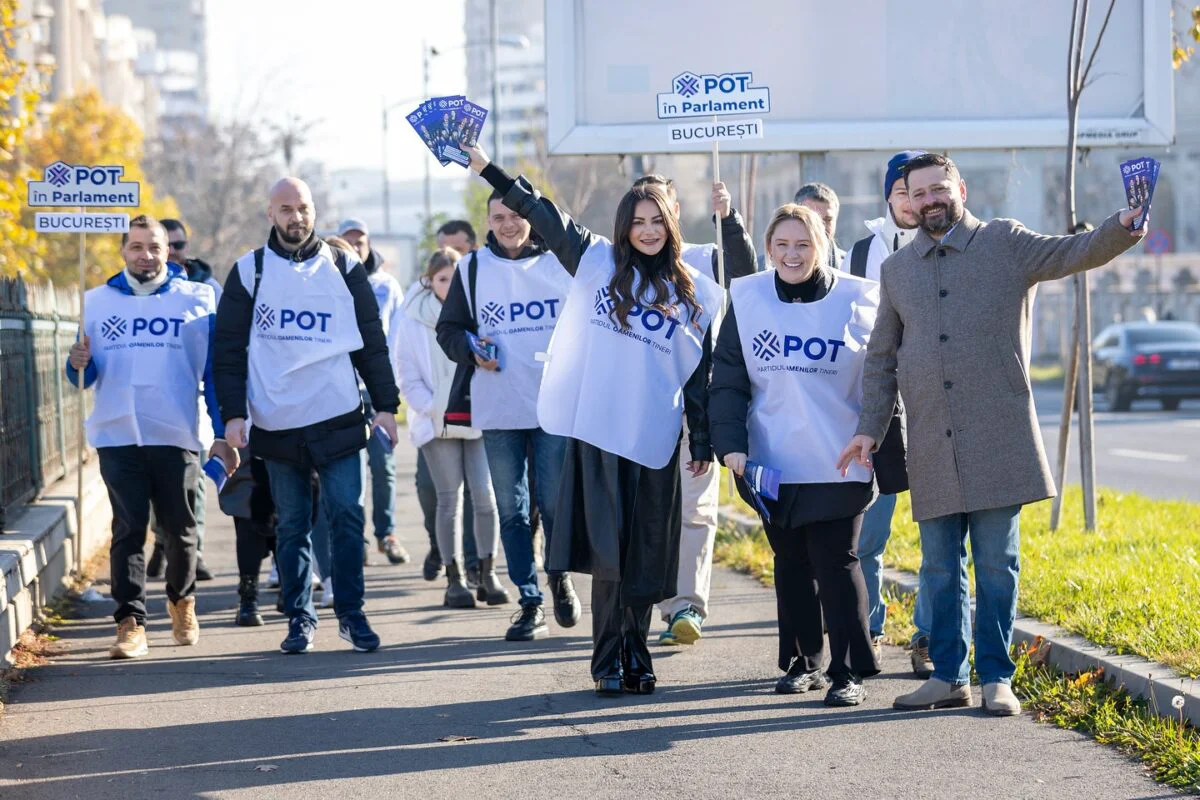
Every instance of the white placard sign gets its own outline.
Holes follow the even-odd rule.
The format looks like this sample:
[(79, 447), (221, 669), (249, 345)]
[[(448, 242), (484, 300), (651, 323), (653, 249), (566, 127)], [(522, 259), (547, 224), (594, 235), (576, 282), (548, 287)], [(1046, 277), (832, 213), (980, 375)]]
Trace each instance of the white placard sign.
[(730, 115), (771, 112), (769, 88), (750, 86), (754, 75), (748, 71), (721, 74), (709, 74), (699, 75), (689, 72), (682, 73), (672, 79), (672, 92), (657, 94), (658, 117), (662, 119)]
[(715, 141), (732, 141), (763, 138), (763, 121), (758, 119), (727, 122), (707, 122), (677, 123), (668, 126), (668, 139), (671, 144), (708, 143)]
[(124, 167), (119, 165), (71, 165), (58, 160), (45, 168), (43, 181), (29, 181), (27, 202), (30, 207), (137, 207), (140, 203), (140, 186), (139, 182), (122, 180)]
[(36, 212), (34, 231), (40, 234), (63, 233), (87, 233), (98, 234), (127, 233), (129, 229), (129, 215), (125, 213), (74, 213)]

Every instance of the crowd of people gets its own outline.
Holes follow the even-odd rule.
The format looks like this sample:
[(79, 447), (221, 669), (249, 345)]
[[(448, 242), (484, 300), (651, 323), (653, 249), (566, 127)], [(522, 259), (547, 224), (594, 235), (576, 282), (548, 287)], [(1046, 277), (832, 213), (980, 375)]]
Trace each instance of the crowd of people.
[[(470, 168), (491, 186), (484, 243), (464, 220), (444, 224), (418, 280), (404, 290), (385, 269), (363, 220), (346, 219), (327, 240), (317, 236), (317, 209), (304, 182), (286, 177), (269, 190), (267, 241), (238, 260), (221, 286), (206, 263), (187, 258), (185, 225), (137, 216), (122, 239), (123, 270), (85, 296), (85, 327), (71, 351), (66, 374), (95, 390), (95, 410), (86, 424), (113, 507), (112, 588), (118, 632), (112, 658), (145, 656), (146, 578), (163, 575), (175, 642), (196, 644), (195, 582), (210, 576), (201, 559), (206, 460), (227, 472), (219, 507), (235, 520), (241, 625), (262, 625), (258, 577), (269, 554), (287, 627), (281, 651), (300, 654), (314, 647), (318, 622), (313, 585), (337, 618), (339, 636), (361, 653), (381, 646), (364, 612), (365, 484), (370, 476), (375, 546), (393, 565), (411, 560), (395, 536), (397, 411), (406, 402), (408, 435), (419, 456), (415, 484), (430, 544), (422, 575), (446, 581), (444, 605), (455, 609), (514, 602), (496, 567), (502, 544), (517, 609), (503, 637), (521, 643), (549, 635), (539, 563), (558, 628), (573, 628), (583, 616), (571, 573), (591, 575), (592, 677), (597, 694), (651, 693), (657, 682), (648, 635), (656, 606), (665, 626), (659, 645), (694, 645), (708, 618), (720, 462), (737, 477), (738, 491), (758, 509), (775, 557), (780, 694), (825, 690), (827, 706), (858, 706), (879, 666), (886, 606), (881, 596), (881, 565), (898, 493), (910, 490), (923, 553), (911, 654), (914, 673), (929, 680), (893, 704), (909, 710), (969, 705), (971, 642), (986, 712), (1017, 714), (1009, 652), (1016, 605), (1020, 508), (1055, 493), (1037, 428), (1027, 371), (1030, 303), (1037, 283), (1103, 265), (1139, 240), (1128, 208), (1084, 235), (1043, 237), (1010, 220), (979, 221), (966, 210), (967, 186), (950, 158), (917, 150), (898, 152), (884, 167), (882, 215), (848, 251), (837, 246), (838, 195), (823, 183), (806, 184), (771, 216), (763, 241), (765, 269), (725, 186), (715, 182), (709, 202), (723, 248), (683, 241), (679, 198), (671, 178), (652, 174), (636, 180), (616, 206), (611, 237), (590, 231), (523, 178), (511, 176), (472, 146)], [(747, 477), (764, 466), (779, 474), (779, 493), (764, 497)], [(972, 625), (967, 567), (968, 541), (975, 561), (977, 607)], [(156, 541), (148, 564), (143, 554), (152, 513)], [(204, 396), (212, 436), (200, 427), (199, 397)]]

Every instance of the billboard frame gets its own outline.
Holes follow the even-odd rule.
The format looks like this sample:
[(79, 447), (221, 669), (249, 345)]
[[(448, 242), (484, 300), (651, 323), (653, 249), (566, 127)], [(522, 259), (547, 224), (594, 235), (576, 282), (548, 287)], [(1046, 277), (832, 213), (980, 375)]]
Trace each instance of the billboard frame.
[[(1065, 72), (1064, 68), (1063, 117), (1050, 119), (877, 121), (802, 122), (766, 117), (767, 138), (730, 142), (725, 152), (890, 151), (919, 144), (927, 149), (946, 150), (977, 149), (1054, 148), (1065, 147), (1067, 133)], [(547, 145), (550, 155), (616, 155), (632, 153), (706, 153), (705, 144), (670, 144), (664, 121), (657, 119), (655, 107), (647, 106), (647, 122), (606, 125), (578, 124), (578, 100), (583, 82), (579, 74), (577, 28), (579, 0), (547, 0), (545, 6), (546, 38)], [(1173, 84), (1174, 74), (1170, 58), (1171, 27), (1170, 18), (1171, 0), (1143, 0), (1142, 116), (1126, 118), (1080, 118), (1078, 147), (1167, 146), (1174, 143), (1175, 117)]]

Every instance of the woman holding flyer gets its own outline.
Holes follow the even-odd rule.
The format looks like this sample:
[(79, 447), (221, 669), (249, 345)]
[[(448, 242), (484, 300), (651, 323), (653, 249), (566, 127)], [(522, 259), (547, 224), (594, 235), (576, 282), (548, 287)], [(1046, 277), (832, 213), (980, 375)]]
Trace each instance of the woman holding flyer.
[(447, 578), (444, 606), (455, 608), (474, 608), (476, 598), (467, 585), (463, 570), (462, 529), (457, 518), (465, 479), (471, 491), (474, 511), (474, 534), (481, 565), (481, 581), (477, 597), (491, 605), (507, 604), (511, 599), (495, 574), (494, 563), (500, 542), (496, 504), (481, 431), (470, 427), (446, 424), (446, 412), (456, 367), (438, 345), (435, 329), (461, 254), (443, 247), (430, 256), (419, 289), (406, 298), (397, 356), (401, 392), (410, 407), (409, 431), (412, 442), (426, 458), (437, 494), (435, 533)]
[[(843, 476), (835, 467), (844, 440), (855, 431), (861, 404), (861, 374), (879, 297), (879, 284), (826, 268), (829, 243), (821, 219), (807, 207), (789, 203), (777, 209), (766, 231), (765, 244), (772, 269), (731, 282), (731, 307), (723, 321), (715, 354), (710, 406), (712, 440), (718, 456), (739, 478), (739, 493), (757, 507), (775, 555), (775, 582), (779, 614), (779, 667), (786, 673), (775, 686), (778, 693), (801, 693), (831, 686), (825, 698), (826, 706), (854, 706), (866, 698), (863, 679), (879, 672), (870, 637), (865, 584), (856, 551), (863, 515), (876, 496), (871, 471), (856, 464)], [(777, 500), (761, 495), (762, 475), (778, 473)], [(829, 652), (825, 652), (824, 627), (828, 626)], [(828, 678), (821, 670), (828, 657)]]
[(680, 231), (668, 197), (660, 185), (634, 186), (618, 204), (612, 241), (579, 225), (522, 179), (513, 180), (475, 147), (468, 148), (471, 165), (502, 197), (503, 204), (525, 218), (573, 279), (549, 352), (538, 403), (538, 418), (543, 429), (568, 438), (557, 500), (555, 532), (548, 556), (550, 567), (592, 574), (593, 650), (591, 669), (597, 694), (651, 693), (657, 684), (646, 642), (653, 605), (676, 594), (681, 514), (678, 450), (684, 412), (691, 430), (689, 471), (699, 476), (712, 467), (706, 409), (711, 343), (709, 326), (722, 301), (722, 290), (713, 280), (683, 262)]

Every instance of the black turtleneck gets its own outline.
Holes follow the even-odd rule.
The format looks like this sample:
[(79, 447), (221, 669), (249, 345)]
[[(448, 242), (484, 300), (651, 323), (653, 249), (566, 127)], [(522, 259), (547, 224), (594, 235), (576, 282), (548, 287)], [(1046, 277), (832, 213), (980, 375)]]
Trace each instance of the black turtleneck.
[(834, 280), (832, 273), (825, 269), (818, 267), (809, 278), (799, 284), (790, 284), (782, 280), (776, 271), (775, 278), (775, 287), (780, 300), (787, 302), (810, 303), (824, 298), (832, 287)]

